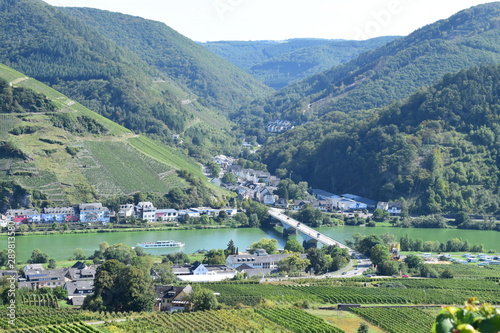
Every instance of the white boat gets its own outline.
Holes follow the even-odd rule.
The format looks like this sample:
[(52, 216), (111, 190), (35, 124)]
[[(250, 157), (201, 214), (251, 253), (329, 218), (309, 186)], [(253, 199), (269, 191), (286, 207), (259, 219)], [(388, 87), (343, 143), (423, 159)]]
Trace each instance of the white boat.
[(182, 247), (186, 244), (176, 241), (171, 240), (167, 240), (165, 241), (148, 242), (142, 243), (138, 243), (137, 246), (144, 248), (171, 248)]

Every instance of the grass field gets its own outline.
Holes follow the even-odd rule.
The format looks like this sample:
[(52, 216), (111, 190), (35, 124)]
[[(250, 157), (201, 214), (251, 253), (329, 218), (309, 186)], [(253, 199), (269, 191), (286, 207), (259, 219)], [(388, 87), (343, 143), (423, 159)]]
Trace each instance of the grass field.
[(309, 313), (321, 318), (327, 322), (347, 332), (356, 332), (362, 322), (368, 323), (369, 328), (369, 333), (384, 333), (384, 331), (376, 326), (370, 323), (363, 318), (353, 313), (346, 311), (318, 310), (320, 309), (312, 309), (308, 310), (305, 310)]

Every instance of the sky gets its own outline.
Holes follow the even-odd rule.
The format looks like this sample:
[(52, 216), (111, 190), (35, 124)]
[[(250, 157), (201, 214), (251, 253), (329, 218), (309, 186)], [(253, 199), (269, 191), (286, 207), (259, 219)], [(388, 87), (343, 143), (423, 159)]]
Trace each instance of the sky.
[(459, 11), (476, 5), (493, 1), (466, 0), (254, 0), (80, 0), (43, 0), (54, 6), (89, 7), (132, 15), (163, 22), (188, 38), (198, 42), (228, 40), (284, 40), (292, 38), (317, 38), (362, 40), (379, 36), (398, 35), (407, 35), (419, 28), (450, 16)]

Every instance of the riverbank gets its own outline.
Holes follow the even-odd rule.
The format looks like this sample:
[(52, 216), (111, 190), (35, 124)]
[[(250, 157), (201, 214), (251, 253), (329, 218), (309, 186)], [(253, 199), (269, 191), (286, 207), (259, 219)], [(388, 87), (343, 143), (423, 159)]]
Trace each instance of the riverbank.
[[(177, 226), (147, 227), (124, 227), (102, 228), (75, 229), (61, 230), (32, 231), (17, 231), (15, 236), (42, 235), (69, 234), (80, 234), (103, 233), (133, 232), (142, 231), (152, 231), (193, 230), (216, 229), (222, 229), (239, 228), (234, 226), (226, 225), (187, 225), (175, 227)], [(2, 232), (0, 235), (7, 235), (7, 232)]]

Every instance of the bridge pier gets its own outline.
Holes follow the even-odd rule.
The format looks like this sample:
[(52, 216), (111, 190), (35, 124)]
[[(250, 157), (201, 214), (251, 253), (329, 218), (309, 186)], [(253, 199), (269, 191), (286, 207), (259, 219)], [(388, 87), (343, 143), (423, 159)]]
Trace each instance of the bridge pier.
[(287, 236), (291, 235), (295, 235), (297, 234), (297, 230), (293, 227), (287, 224), (280, 221), (280, 223), (283, 227), (283, 236), (287, 237)]
[(301, 235), (304, 240), (303, 241), (303, 246), (306, 250), (310, 248), (317, 248), (318, 246), (318, 240), (307, 235), (301, 232)]

